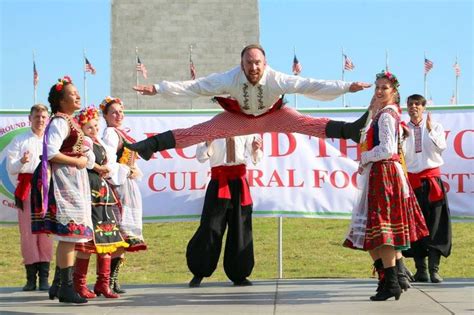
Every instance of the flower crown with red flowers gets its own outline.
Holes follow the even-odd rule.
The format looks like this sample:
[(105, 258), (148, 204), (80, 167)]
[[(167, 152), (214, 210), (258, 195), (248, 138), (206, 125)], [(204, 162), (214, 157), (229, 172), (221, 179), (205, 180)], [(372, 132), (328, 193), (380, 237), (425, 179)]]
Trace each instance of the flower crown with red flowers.
[(58, 79), (58, 82), (55, 87), (56, 91), (61, 92), (63, 88), (65, 84), (65, 83), (72, 84), (72, 80), (71, 79), (69, 76), (65, 76), (62, 78)]
[(76, 116), (77, 121), (81, 127), (88, 123), (90, 121), (94, 119), (98, 119), (99, 117), (99, 112), (97, 108), (93, 105), (91, 105), (81, 110)]
[(123, 105), (122, 101), (118, 98), (114, 98), (110, 96), (107, 96), (101, 103), (99, 106), (99, 107), (103, 113), (106, 111), (107, 106), (111, 105), (113, 103), (117, 103), (123, 106)]
[(380, 73), (376, 74), (376, 80), (383, 78), (385, 78), (389, 80), (392, 84), (395, 89), (398, 90), (398, 88), (400, 85), (400, 84), (396, 76), (392, 73), (388, 71), (382, 70)]

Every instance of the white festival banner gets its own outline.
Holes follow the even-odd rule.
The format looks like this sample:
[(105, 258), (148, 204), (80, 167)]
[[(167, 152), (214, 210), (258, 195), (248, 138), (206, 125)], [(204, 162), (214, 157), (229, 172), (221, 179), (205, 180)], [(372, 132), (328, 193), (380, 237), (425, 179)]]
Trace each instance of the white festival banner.
[[(254, 216), (273, 216), (323, 218), (350, 218), (359, 190), (357, 186), (357, 169), (361, 152), (355, 142), (336, 139), (323, 139), (297, 134), (263, 133), (262, 137), (264, 156), (260, 164), (247, 163), (248, 179), (254, 204)], [(137, 164), (144, 174), (139, 184), (143, 199), (143, 216), (145, 221), (195, 220), (200, 218), (206, 188), (210, 175), (209, 163), (199, 163), (195, 158), (196, 145), (183, 149), (172, 149), (156, 153), (150, 161), (138, 160)], [(448, 192), (449, 204), (453, 218), (474, 220), (474, 125), (474, 106), (456, 106), (452, 107), (431, 107), (432, 119), (441, 123), (445, 129), (448, 147), (443, 154), (445, 164), (441, 169), (442, 179)], [(150, 135), (171, 129), (188, 127), (207, 120), (219, 112), (215, 110), (195, 111), (127, 111), (124, 127), (131, 137), (140, 140)], [(29, 128), (27, 112), (15, 112), (3, 111), (0, 120), (0, 223), (15, 222), (17, 218), (13, 195), (17, 179), (6, 172), (6, 150), (13, 137)], [(304, 110), (307, 115), (352, 121), (362, 114), (362, 110), (350, 109), (324, 110)], [(405, 113), (402, 119), (409, 120)]]

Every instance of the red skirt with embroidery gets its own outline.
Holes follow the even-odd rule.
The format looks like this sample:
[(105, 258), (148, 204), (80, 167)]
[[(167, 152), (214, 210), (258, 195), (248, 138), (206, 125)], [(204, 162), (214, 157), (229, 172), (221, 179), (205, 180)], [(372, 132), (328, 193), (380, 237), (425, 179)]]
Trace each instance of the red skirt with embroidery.
[[(409, 194), (408, 198), (404, 196), (402, 178), (399, 176), (406, 176), (398, 172), (394, 161), (380, 161), (373, 163), (369, 176), (368, 203), (368, 211), (364, 246), (363, 250), (372, 250), (384, 245), (392, 246), (397, 250), (404, 250), (410, 248), (411, 243), (429, 235), (425, 221), (411, 186), (408, 184), (409, 190)], [(344, 246), (354, 248), (349, 240), (345, 240)]]

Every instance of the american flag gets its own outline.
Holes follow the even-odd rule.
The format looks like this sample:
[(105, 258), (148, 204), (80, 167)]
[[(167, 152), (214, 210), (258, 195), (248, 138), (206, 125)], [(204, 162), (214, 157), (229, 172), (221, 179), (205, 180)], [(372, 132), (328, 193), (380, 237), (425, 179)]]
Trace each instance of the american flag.
[(196, 69), (192, 60), (191, 58), (190, 60), (190, 72), (191, 80), (195, 80), (196, 78)]
[(430, 60), (426, 58), (424, 60), (424, 71), (426, 75), (433, 67), (433, 62)]
[(344, 70), (352, 71), (355, 67), (355, 66), (351, 60), (348, 56), (344, 54)]
[(350, 71), (354, 70), (355, 66), (352, 62), (351, 58), (347, 57), (347, 55), (344, 55), (344, 70)]
[(141, 72), (143, 77), (146, 79), (147, 79), (147, 70), (145, 66), (141, 61), (138, 55), (137, 54), (137, 59), (136, 70), (137, 72)]
[(302, 71), (302, 67), (297, 58), (295, 53), (292, 67), (292, 71), (294, 75), (299, 75), (301, 72)]
[(33, 61), (33, 79), (34, 87), (36, 88), (38, 84), (39, 80), (39, 76), (36, 68), (35, 61)]
[(456, 61), (454, 65), (453, 66), (455, 73), (456, 77), (459, 77), (461, 73), (461, 70), (459, 65), (457, 61)]
[(89, 72), (93, 75), (97, 74), (95, 69), (86, 57), (85, 58), (85, 72)]

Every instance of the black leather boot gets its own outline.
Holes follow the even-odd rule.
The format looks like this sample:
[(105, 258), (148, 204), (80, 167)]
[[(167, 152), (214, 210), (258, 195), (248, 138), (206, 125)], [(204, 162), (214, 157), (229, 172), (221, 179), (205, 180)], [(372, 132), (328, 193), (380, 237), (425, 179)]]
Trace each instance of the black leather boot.
[(152, 156), (154, 152), (160, 151), (172, 148), (174, 148), (176, 144), (174, 136), (171, 130), (166, 132), (152, 136), (144, 140), (134, 143), (124, 143), (124, 146), (133, 151), (135, 151), (145, 160), (149, 160)]
[(361, 130), (365, 127), (369, 114), (367, 110), (360, 118), (353, 122), (338, 121), (334, 120), (329, 120), (326, 126), (325, 134), (327, 138), (335, 138), (350, 139), (359, 144), (361, 135)]
[(111, 259), (110, 274), (110, 280), (109, 284), (111, 289), (114, 293), (121, 294), (126, 293), (126, 290), (122, 289), (119, 283), (118, 279), (119, 271), (121, 267), (123, 264), (124, 258), (118, 257)]
[(404, 263), (404, 260), (402, 260), (402, 262), (401, 266), (403, 271), (405, 275), (408, 279), (409, 282), (413, 282), (415, 281), (413, 273), (408, 269)]
[(73, 267), (71, 266), (66, 268), (60, 269), (60, 287), (58, 293), (58, 297), (60, 302), (70, 303), (74, 303), (78, 304), (87, 303), (87, 299), (83, 298), (74, 290), (73, 285)]
[(396, 266), (384, 269), (385, 277), (385, 283), (383, 289), (374, 296), (369, 297), (373, 301), (384, 301), (392, 297), (395, 297), (395, 300), (399, 300), (402, 291), (399, 284), (398, 279), (397, 272), (397, 268)]
[(51, 286), (50, 286), (48, 294), (49, 294), (49, 299), (52, 300), (56, 297), (59, 290), (60, 284), (60, 268), (57, 266), (56, 265), (53, 281)]
[(378, 260), (374, 261), (374, 268), (377, 273), (378, 277), (378, 282), (376, 292), (380, 292), (383, 288), (384, 286), (385, 278), (383, 264), (382, 259), (376, 259)]
[(35, 264), (31, 264), (29, 265), (25, 265), (27, 282), (23, 288), (22, 290), (25, 291), (32, 291), (36, 290), (37, 269), (37, 265)]
[(403, 291), (406, 291), (411, 287), (410, 282), (405, 270), (406, 269), (402, 259), (397, 259), (396, 261), (397, 273), (398, 281), (400, 286)]
[(189, 287), (193, 288), (200, 287), (200, 285), (202, 281), (203, 277), (195, 276), (194, 276), (191, 281), (190, 281), (188, 285), (189, 285)]
[(417, 270), (414, 276), (415, 282), (428, 282), (428, 274), (427, 270), (426, 257), (420, 257), (416, 256), (414, 257), (415, 265)]
[(430, 279), (432, 283), (440, 283), (444, 280), (443, 279), (439, 274), (439, 267), (441, 254), (439, 251), (435, 250), (429, 250), (428, 261), (429, 273)]
[(39, 290), (44, 291), (49, 290), (50, 287), (48, 281), (49, 275), (50, 263), (48, 262), (41, 262), (37, 263), (38, 268), (39, 284)]

